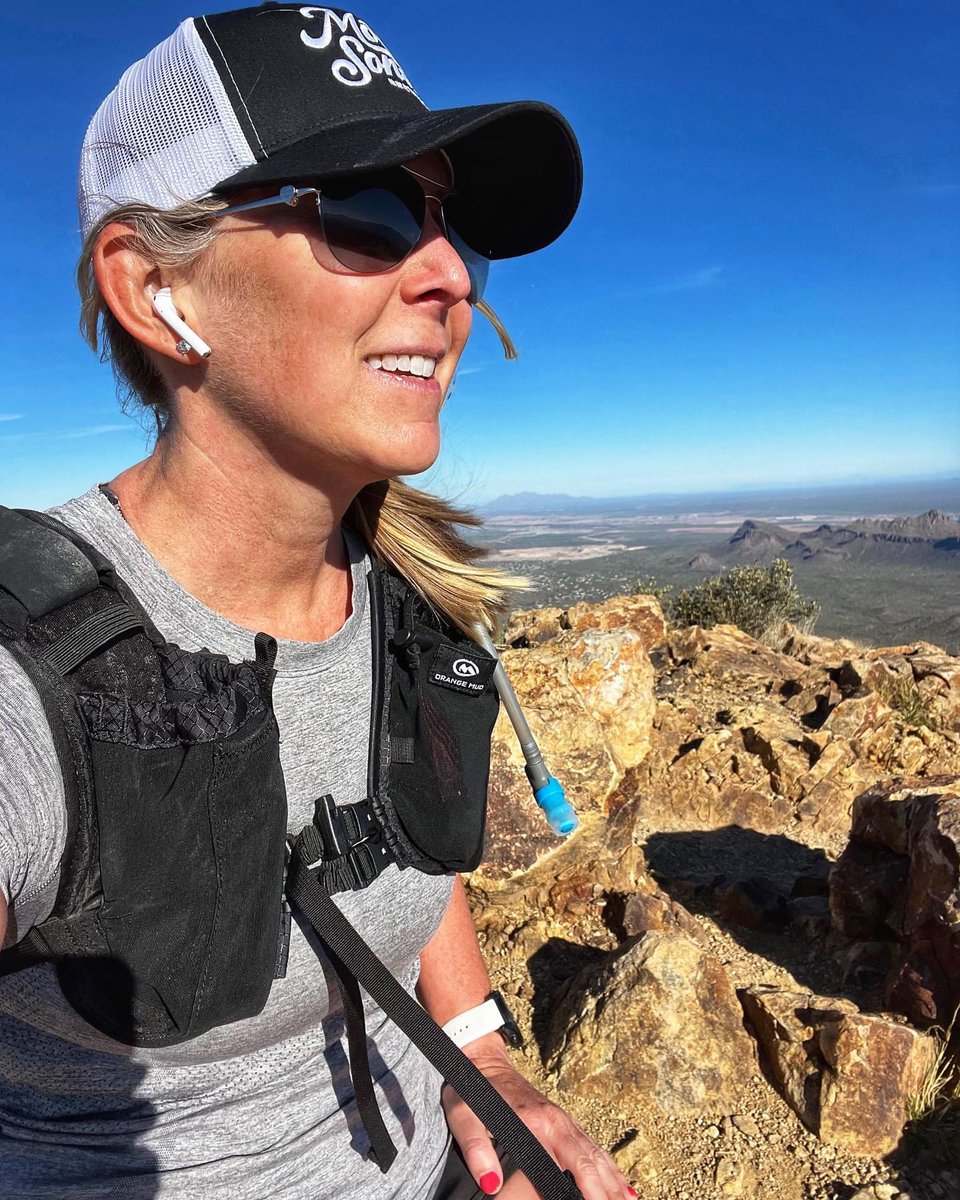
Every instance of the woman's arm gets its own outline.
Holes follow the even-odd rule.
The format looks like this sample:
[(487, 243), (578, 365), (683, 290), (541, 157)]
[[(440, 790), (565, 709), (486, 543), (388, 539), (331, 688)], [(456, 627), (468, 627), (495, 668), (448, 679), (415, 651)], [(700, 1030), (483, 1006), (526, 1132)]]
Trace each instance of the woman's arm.
[[(585, 1200), (619, 1200), (636, 1195), (612, 1160), (563, 1111), (551, 1103), (511, 1065), (501, 1034), (493, 1031), (464, 1046), (464, 1051), (530, 1128), (562, 1168), (573, 1171)], [(421, 953), (421, 966), (417, 994), (424, 1007), (440, 1025), (484, 1001), (490, 992), (490, 979), (481, 955), (463, 884), (458, 876), (447, 910), (434, 936)], [(478, 1117), (445, 1085), (443, 1103), (449, 1127), (474, 1178), (488, 1195), (498, 1191), (502, 1182), (499, 1159), (492, 1140)], [(502, 1192), (502, 1200), (537, 1200), (537, 1194), (519, 1172), (509, 1180)]]
[(34, 685), (8, 651), (0, 645), (0, 905), (0, 925), (22, 938), (34, 924), (48, 917), (56, 900), (59, 866), (66, 840), (67, 818), (61, 769), (46, 715)]
[[(422, 1005), (430, 1014), (441, 1025), (485, 1000), (491, 991), (490, 979), (480, 951), (462, 879), (457, 875), (449, 904), (435, 935), (421, 953), (417, 994)], [(471, 1043), (467, 1050), (471, 1057), (481, 1049), (494, 1056), (498, 1054), (508, 1061), (503, 1040), (499, 1033), (493, 1032)]]

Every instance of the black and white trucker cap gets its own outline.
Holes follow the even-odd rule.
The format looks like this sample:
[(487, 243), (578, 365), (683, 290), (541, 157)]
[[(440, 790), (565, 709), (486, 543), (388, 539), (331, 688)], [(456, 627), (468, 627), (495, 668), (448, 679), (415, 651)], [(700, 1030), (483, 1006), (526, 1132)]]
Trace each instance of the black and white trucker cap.
[(561, 114), (544, 102), (522, 101), (429, 111), (384, 43), (361, 18), (339, 9), (281, 2), (187, 19), (148, 55), (130, 67), (94, 115), (83, 142), (78, 189), (82, 236), (120, 204), (139, 200), (165, 211), (183, 202), (252, 186), (321, 180), (393, 166), (442, 147), (453, 161), (457, 190), (482, 205), (489, 245), (474, 247), (494, 260), (524, 254), (548, 245), (565, 230), (577, 209), (583, 177), (576, 137)]

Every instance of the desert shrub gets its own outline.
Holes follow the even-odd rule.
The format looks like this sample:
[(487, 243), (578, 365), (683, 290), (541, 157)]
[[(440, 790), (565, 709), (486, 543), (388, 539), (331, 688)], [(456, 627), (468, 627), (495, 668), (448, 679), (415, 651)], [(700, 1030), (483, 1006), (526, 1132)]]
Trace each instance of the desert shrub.
[(900, 717), (905, 723), (916, 727), (923, 726), (933, 729), (938, 728), (938, 723), (927, 698), (920, 691), (913, 679), (902, 675), (892, 675), (882, 683), (878, 690), (881, 697)]
[(650, 595), (662, 604), (665, 604), (667, 599), (673, 590), (672, 585), (660, 585), (654, 576), (643, 576), (638, 578), (633, 590), (636, 595)]
[(757, 639), (778, 638), (787, 622), (807, 632), (811, 632), (821, 609), (817, 602), (802, 595), (793, 582), (792, 567), (786, 559), (776, 558), (769, 567), (739, 565), (678, 593), (668, 604), (670, 620), (677, 626), (700, 625), (708, 628), (716, 624), (733, 624)]

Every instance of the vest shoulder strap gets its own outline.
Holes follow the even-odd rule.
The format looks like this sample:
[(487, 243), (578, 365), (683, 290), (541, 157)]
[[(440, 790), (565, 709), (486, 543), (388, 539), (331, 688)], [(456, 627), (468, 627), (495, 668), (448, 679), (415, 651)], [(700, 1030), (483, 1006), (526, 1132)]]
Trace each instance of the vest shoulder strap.
[(97, 850), (97, 835), (92, 819), (93, 780), (87, 737), (76, 703), (76, 691), (68, 676), (79, 664), (124, 632), (143, 625), (135, 599), (132, 607), (102, 585), (114, 576), (109, 562), (64, 525), (46, 514), (0, 507), (0, 642), (34, 685), (42, 705), (56, 753), (64, 790), (67, 829), (60, 865), (60, 884), (52, 915), (0, 958), (0, 976), (65, 953), (89, 932), (71, 916), (83, 910), (88, 866)]
[(31, 620), (38, 620), (98, 587), (100, 582), (98, 571), (91, 561), (69, 537), (43, 522), (38, 521), (34, 515), (0, 506), (0, 586), (22, 604)]

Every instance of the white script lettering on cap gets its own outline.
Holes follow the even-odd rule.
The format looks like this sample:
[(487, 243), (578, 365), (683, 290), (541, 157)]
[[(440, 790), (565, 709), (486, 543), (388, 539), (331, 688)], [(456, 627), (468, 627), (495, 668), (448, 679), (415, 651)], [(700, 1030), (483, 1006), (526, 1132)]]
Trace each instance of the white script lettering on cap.
[(309, 19), (323, 19), (322, 32), (314, 36), (303, 29), (300, 36), (304, 44), (312, 49), (323, 50), (330, 46), (334, 37), (334, 26), (339, 31), (338, 46), (344, 57), (335, 60), (331, 68), (333, 76), (342, 84), (353, 87), (366, 86), (374, 77), (383, 74), (392, 85), (417, 95), (400, 65), (369, 26), (351, 13), (339, 13), (324, 7), (305, 6), (300, 9), (300, 14)]

